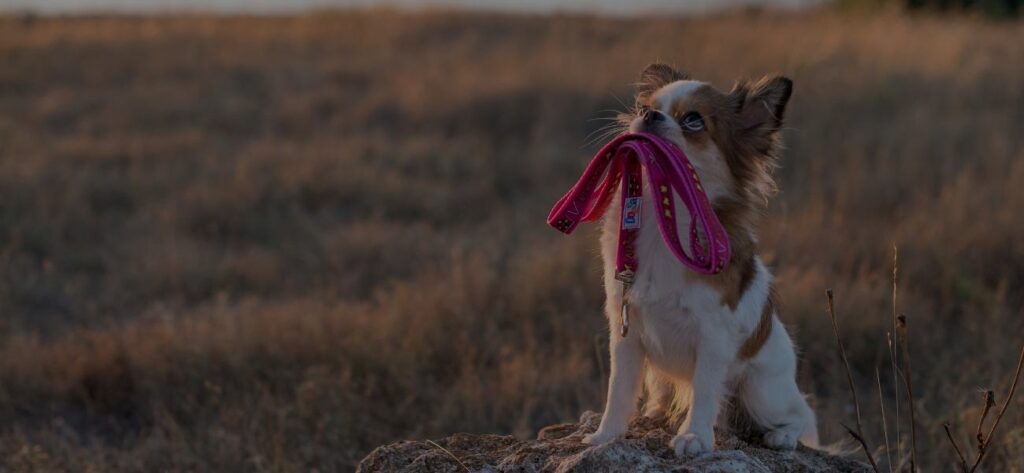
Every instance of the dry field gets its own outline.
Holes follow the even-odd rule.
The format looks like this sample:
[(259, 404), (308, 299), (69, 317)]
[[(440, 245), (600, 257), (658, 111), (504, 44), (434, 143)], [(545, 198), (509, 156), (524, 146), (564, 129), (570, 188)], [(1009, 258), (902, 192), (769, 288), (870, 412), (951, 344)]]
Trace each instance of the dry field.
[[(826, 287), (836, 290), (839, 315), (872, 444), (884, 445), (876, 368), (894, 445), (894, 382), (885, 337), (891, 320), (892, 245), (899, 246), (899, 310), (908, 316), (922, 471), (950, 471), (953, 458), (940, 425), (949, 420), (969, 450), (985, 387), (1003, 397), (1024, 335), (1024, 29), (1020, 23), (946, 17), (865, 16), (836, 13), (735, 13), (691, 19), (619, 19), (373, 11), (317, 14), (291, 18), (180, 17), (157, 18), (0, 19), (0, 471), (346, 471), (378, 443), (464, 431), (530, 435), (538, 428), (602, 406), (607, 345), (595, 230), (565, 238), (543, 224), (549, 205), (568, 187), (595, 148), (586, 138), (630, 98), (630, 84), (646, 62), (665, 60), (726, 88), (738, 77), (781, 71), (795, 80), (778, 195), (763, 225), (763, 252), (780, 279), (784, 316), (802, 349), (800, 384), (814, 396), (825, 440), (841, 440), (853, 414), (824, 309)], [(1003, 422), (987, 471), (1024, 472), (1024, 402), (1019, 397)], [(884, 471), (901, 455), (879, 452)]]

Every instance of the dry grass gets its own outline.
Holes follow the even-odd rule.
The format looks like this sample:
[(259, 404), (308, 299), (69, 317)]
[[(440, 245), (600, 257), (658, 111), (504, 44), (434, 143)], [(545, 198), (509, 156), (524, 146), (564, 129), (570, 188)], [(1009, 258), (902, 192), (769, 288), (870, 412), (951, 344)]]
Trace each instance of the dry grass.
[[(436, 436), (458, 430), (529, 435), (538, 427), (602, 406), (605, 331), (594, 233), (565, 238), (543, 225), (548, 207), (576, 176), (592, 149), (580, 145), (630, 94), (629, 84), (647, 61), (668, 60), (724, 87), (737, 77), (780, 70), (796, 80), (780, 188), (763, 229), (763, 248), (780, 277), (785, 317), (803, 350), (800, 384), (814, 395), (825, 439), (840, 439), (852, 411), (820, 298), (826, 287), (834, 287), (855, 383), (863, 393), (874, 392), (876, 367), (887, 397), (893, 392), (886, 345), (892, 244), (900, 246), (900, 308), (914, 323), (912, 350), (920, 458), (922, 471), (937, 471), (957, 463), (941, 425), (948, 419), (965, 438), (981, 416), (978, 388), (1004, 393), (1024, 327), (1024, 134), (1024, 31), (1019, 24), (950, 18), (805, 14), (733, 14), (697, 19), (618, 20), (597, 18), (355, 12), (284, 18), (216, 18), (0, 20), (0, 426), (0, 471), (348, 470), (376, 444), (401, 438)], [(984, 464), (991, 471), (1023, 471), (1013, 460), (1024, 456), (1024, 406), (1016, 399)], [(881, 412), (868, 401), (863, 412), (865, 435), (882, 445)]]

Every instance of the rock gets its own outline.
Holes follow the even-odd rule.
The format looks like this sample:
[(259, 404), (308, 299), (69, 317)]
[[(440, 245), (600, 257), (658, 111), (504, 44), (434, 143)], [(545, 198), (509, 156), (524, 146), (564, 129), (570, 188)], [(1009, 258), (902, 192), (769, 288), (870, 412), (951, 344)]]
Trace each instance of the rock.
[(590, 447), (581, 443), (582, 436), (595, 430), (600, 420), (600, 414), (585, 412), (578, 423), (560, 424), (542, 428), (536, 440), (520, 440), (511, 436), (456, 434), (439, 441), (402, 441), (377, 448), (360, 463), (356, 473), (394, 472), (411, 473), (453, 473), (470, 471), (483, 473), (516, 472), (529, 473), (536, 472), (569, 473), (628, 471), (647, 472), (765, 473), (770, 472), (870, 472), (866, 464), (801, 446), (796, 451), (777, 451), (720, 432), (714, 452), (692, 458), (676, 458), (668, 444), (673, 435), (666, 425), (644, 417), (635, 419), (623, 439), (603, 445)]

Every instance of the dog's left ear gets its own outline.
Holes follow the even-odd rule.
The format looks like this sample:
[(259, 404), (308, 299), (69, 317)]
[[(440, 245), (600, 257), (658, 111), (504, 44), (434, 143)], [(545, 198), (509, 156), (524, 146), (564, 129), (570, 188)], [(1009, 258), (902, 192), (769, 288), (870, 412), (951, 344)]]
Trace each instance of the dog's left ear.
[(792, 80), (782, 76), (767, 76), (759, 80), (751, 82), (737, 84), (729, 95), (734, 101), (740, 131), (752, 133), (763, 136), (771, 135), (778, 131), (781, 127), (786, 106), (792, 93)]

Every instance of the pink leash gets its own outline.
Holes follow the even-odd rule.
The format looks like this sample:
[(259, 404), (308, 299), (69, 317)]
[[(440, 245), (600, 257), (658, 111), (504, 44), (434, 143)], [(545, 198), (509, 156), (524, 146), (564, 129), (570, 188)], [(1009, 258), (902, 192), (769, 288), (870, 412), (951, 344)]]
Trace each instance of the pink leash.
[[(656, 194), (652, 199), (661, 235), (671, 251), (684, 265), (701, 274), (716, 274), (722, 271), (728, 263), (730, 256), (729, 238), (714, 212), (691, 163), (679, 148), (655, 135), (647, 133), (622, 134), (602, 147), (586, 168), (580, 179), (553, 207), (547, 219), (548, 224), (569, 235), (580, 222), (596, 220), (602, 215), (611, 201), (621, 181), (623, 189), (622, 209), (616, 258), (616, 278), (624, 283), (624, 293), (633, 282), (638, 265), (635, 242), (640, 225), (642, 194), (642, 166), (646, 168), (650, 187)], [(677, 233), (673, 193), (679, 196), (690, 214), (690, 254), (684, 251)], [(623, 297), (622, 337), (628, 333), (628, 310)], [(699, 232), (703, 235), (706, 245), (702, 244)]]

